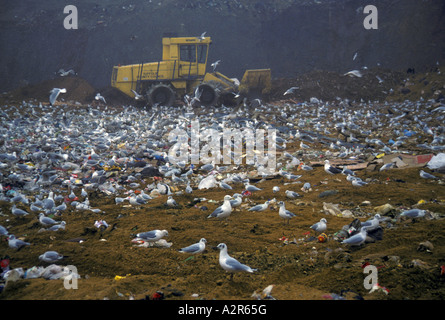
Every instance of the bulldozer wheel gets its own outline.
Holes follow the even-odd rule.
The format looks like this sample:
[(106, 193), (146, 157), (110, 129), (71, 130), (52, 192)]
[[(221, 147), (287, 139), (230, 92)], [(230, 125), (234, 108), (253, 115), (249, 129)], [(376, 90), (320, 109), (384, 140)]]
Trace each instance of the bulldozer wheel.
[(154, 85), (148, 90), (147, 95), (147, 99), (150, 106), (157, 104), (164, 106), (171, 106), (173, 103), (175, 98), (175, 94), (172, 88), (169, 86), (165, 84), (156, 84), (158, 85)]
[(200, 98), (201, 105), (206, 106), (211, 106), (216, 104), (218, 100), (218, 93), (216, 89), (212, 84), (208, 83), (203, 83), (198, 86), (198, 90), (202, 92)]

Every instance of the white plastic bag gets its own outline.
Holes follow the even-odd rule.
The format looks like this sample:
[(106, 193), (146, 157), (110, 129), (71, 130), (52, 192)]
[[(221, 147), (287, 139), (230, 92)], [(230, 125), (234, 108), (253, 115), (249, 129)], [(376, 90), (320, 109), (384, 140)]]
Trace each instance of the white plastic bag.
[(445, 153), (439, 153), (431, 158), (427, 165), (427, 166), (430, 170), (445, 169)]

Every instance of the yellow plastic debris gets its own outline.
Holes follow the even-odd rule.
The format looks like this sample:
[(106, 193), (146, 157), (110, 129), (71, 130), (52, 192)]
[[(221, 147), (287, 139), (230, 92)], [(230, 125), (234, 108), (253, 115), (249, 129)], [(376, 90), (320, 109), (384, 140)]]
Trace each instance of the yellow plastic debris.
[(132, 274), (127, 274), (126, 276), (122, 276), (116, 275), (114, 279), (114, 280), (118, 281), (126, 278)]
[(376, 158), (379, 159), (385, 156), (385, 153), (384, 153), (377, 155)]

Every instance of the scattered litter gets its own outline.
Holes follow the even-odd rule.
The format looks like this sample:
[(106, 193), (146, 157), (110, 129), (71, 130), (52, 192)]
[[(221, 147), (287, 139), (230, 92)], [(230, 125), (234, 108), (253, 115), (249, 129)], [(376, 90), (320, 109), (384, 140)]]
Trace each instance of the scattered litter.
[(168, 242), (164, 239), (161, 239), (155, 242), (144, 241), (144, 240), (139, 239), (136, 239), (132, 240), (132, 243), (137, 244), (136, 246), (139, 247), (147, 247), (145, 248), (151, 247), (164, 248), (168, 248), (172, 246), (172, 242)]

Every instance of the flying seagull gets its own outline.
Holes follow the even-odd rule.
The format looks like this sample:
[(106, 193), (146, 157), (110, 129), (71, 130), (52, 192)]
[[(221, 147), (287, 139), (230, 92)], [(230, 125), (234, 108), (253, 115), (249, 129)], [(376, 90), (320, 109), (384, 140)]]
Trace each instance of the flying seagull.
[(143, 96), (139, 94), (134, 90), (132, 89), (131, 91), (134, 93), (135, 97), (134, 96), (135, 100), (143, 100)]
[(292, 87), (288, 89), (284, 92), (283, 96), (284, 95), (286, 95), (294, 93), (298, 88), (299, 90), (299, 87)]
[(206, 32), (204, 32), (198, 37), (196, 38), (200, 41), (204, 40)]
[(97, 93), (95, 97), (95, 99), (99, 101), (99, 100), (106, 104), (105, 98), (99, 93)]
[(65, 93), (67, 92), (65, 88), (59, 89), (61, 88), (53, 88), (50, 92), (49, 100), (51, 105), (52, 106), (55, 102), (60, 93)]
[(213, 72), (215, 72), (217, 66), (220, 64), (221, 60), (218, 60), (214, 62), (210, 65), (213, 67)]

